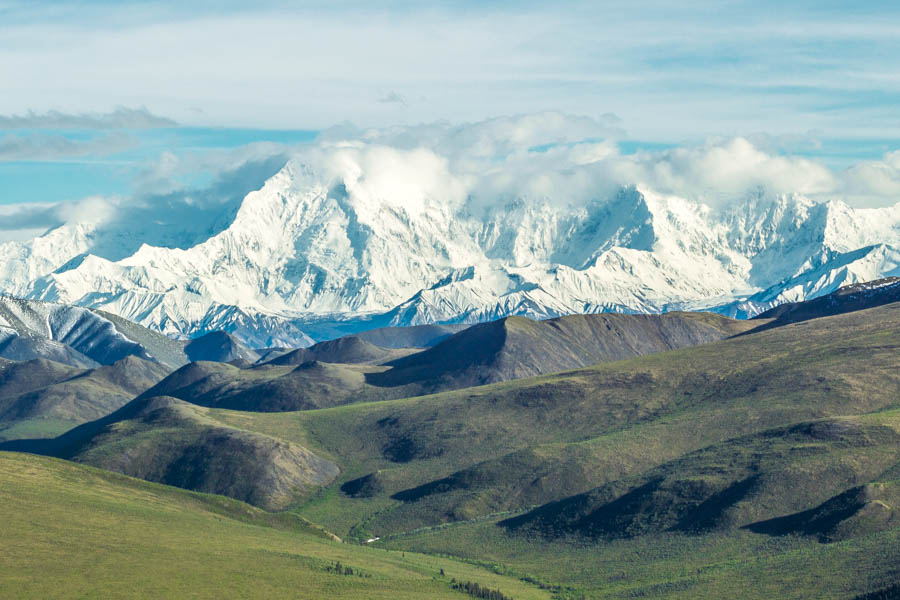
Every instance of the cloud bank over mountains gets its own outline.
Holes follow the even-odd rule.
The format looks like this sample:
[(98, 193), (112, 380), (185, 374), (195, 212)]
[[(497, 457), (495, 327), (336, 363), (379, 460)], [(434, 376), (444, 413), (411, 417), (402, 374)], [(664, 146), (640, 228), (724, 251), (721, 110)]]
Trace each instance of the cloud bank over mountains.
[[(900, 203), (894, 192), (898, 166), (896, 153), (843, 170), (830, 169), (811, 159), (768, 152), (744, 137), (711, 139), (699, 145), (627, 152), (619, 139), (621, 124), (612, 115), (600, 120), (547, 112), (461, 124), (440, 123), (381, 129), (333, 128), (307, 144), (258, 144), (186, 158), (166, 155), (143, 171), (145, 193), (124, 197), (92, 197), (78, 202), (4, 207), (10, 242), (0, 244), (0, 288), (17, 295), (102, 308), (171, 334), (189, 336), (216, 329), (234, 332), (253, 345), (293, 345), (368, 326), (487, 320), (510, 314), (545, 317), (576, 312), (643, 311), (717, 307), (728, 314), (748, 315), (777, 303), (833, 291), (839, 285), (900, 273)], [(210, 186), (177, 187), (177, 174), (206, 162), (220, 169)], [(21, 234), (43, 225), (50, 231), (29, 241)]]
[[(476, 211), (521, 198), (578, 206), (609, 195), (622, 186), (638, 185), (719, 208), (761, 190), (770, 194), (798, 194), (815, 200), (840, 199), (852, 206), (888, 206), (900, 201), (900, 150), (887, 153), (881, 160), (860, 162), (844, 170), (830, 169), (814, 159), (770, 153), (744, 137), (712, 138), (699, 145), (624, 153), (617, 142), (625, 135), (621, 121), (612, 114), (599, 119), (546, 112), (462, 124), (438, 123), (380, 129), (360, 129), (348, 124), (324, 130), (313, 143), (296, 146), (274, 143), (258, 144), (179, 157), (167, 152), (138, 170), (138, 193), (133, 197), (94, 197), (53, 206), (21, 204), (5, 208), (0, 237), (21, 239), (21, 229), (51, 228), (68, 222), (113, 223), (117, 228), (132, 222), (156, 224), (162, 229), (176, 228), (189, 219), (209, 228), (235, 210), (243, 195), (258, 188), (292, 156), (376, 199), (414, 211), (420, 198), (427, 196)], [(208, 188), (183, 189), (176, 176), (202, 169), (219, 173)], [(144, 119), (144, 111), (91, 117), (106, 122), (134, 114)], [(6, 146), (0, 140), (0, 158)]]

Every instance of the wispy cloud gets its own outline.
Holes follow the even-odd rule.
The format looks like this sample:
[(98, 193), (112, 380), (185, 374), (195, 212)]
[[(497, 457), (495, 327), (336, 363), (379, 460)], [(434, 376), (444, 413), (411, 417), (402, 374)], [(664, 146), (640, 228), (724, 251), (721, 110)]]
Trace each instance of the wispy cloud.
[[(900, 97), (900, 79), (895, 58), (900, 52), (900, 6), (895, 2), (847, 3), (731, 0), (710, 12), (708, 2), (534, 2), (374, 3), (352, 2), (177, 3), (161, 0), (122, 6), (111, 2), (43, 3), (14, 2), (3, 16), (5, 29), (0, 45), (0, 81), (4, 81), (0, 112), (21, 112), (29, 107), (57, 107), (63, 100), (70, 109), (95, 110), (97, 106), (148, 104), (163, 113), (194, 124), (321, 128), (348, 118), (367, 126), (381, 126), (405, 119), (412, 123), (448, 119), (456, 122), (551, 109), (596, 116), (609, 111), (622, 116), (632, 137), (671, 141), (766, 131), (779, 135), (818, 130), (831, 137), (873, 136), (896, 126), (892, 109)], [(405, 111), (387, 89), (406, 99), (429, 97), (429, 102), (409, 102)], [(22, 73), (43, 73), (42, 78), (22, 77)], [(203, 106), (202, 116), (190, 109)]]
[(402, 95), (395, 91), (391, 91), (379, 98), (378, 102), (385, 104), (396, 104), (405, 107), (408, 105), (406, 98)]
[(18, 205), (0, 205), (0, 231), (11, 231), (22, 230), (31, 231), (38, 230), (42, 231), (61, 224), (63, 222), (58, 213), (58, 205), (30, 204), (20, 204)]
[(23, 129), (147, 129), (177, 126), (176, 122), (170, 119), (153, 114), (145, 107), (131, 108), (119, 106), (111, 112), (103, 113), (91, 113), (71, 114), (53, 110), (41, 113), (30, 110), (21, 115), (0, 116), (0, 130)]
[(45, 160), (66, 159), (89, 156), (105, 156), (134, 147), (136, 141), (126, 135), (120, 134), (103, 135), (86, 139), (74, 139), (58, 134), (41, 134), (19, 135), (8, 134), (0, 137), (0, 161)]

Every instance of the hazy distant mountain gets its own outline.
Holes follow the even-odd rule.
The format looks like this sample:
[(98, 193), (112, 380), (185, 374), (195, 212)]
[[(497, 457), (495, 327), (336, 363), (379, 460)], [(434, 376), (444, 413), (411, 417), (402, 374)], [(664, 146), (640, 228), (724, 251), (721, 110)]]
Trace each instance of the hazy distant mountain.
[[(834, 291), (842, 285), (897, 274), (900, 263), (900, 205), (879, 209), (854, 209), (838, 201), (817, 203), (800, 196), (757, 194), (715, 210), (689, 199), (661, 194), (645, 186), (623, 188), (614, 193), (599, 190), (591, 201), (573, 203), (566, 197), (524, 195), (485, 199), (459, 198), (452, 189), (422, 187), (404, 171), (378, 171), (336, 151), (320, 159), (294, 158), (260, 188), (246, 196), (235, 213), (207, 237), (195, 236), (177, 248), (145, 245), (136, 250), (123, 246), (129, 224), (62, 226), (28, 242), (0, 244), (0, 289), (23, 296), (101, 308), (163, 332), (189, 337), (216, 330), (228, 331), (250, 347), (305, 346), (315, 341), (384, 326), (487, 321), (512, 314), (543, 318), (573, 313), (665, 311), (680, 308), (713, 308), (730, 316), (751, 316), (781, 302), (802, 300)], [(378, 181), (377, 195), (371, 190), (370, 179)]]
[(384, 348), (368, 342), (357, 336), (346, 336), (335, 340), (318, 343), (308, 348), (301, 348), (280, 356), (272, 360), (267, 364), (278, 365), (298, 365), (313, 361), (332, 363), (356, 364), (365, 363), (382, 363), (394, 358), (398, 358), (409, 353), (392, 349)]
[(410, 348), (414, 347), (423, 348), (431, 347), (468, 327), (468, 324), (455, 323), (457, 324), (431, 324), (402, 327), (386, 327), (373, 329), (357, 333), (356, 337), (384, 348)]

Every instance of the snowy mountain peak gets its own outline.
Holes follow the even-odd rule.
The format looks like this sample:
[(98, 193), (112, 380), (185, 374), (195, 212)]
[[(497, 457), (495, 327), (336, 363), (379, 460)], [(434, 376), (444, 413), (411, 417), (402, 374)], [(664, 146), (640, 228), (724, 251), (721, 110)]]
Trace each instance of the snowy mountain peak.
[(251, 346), (306, 345), (317, 339), (370, 327), (445, 322), (472, 322), (514, 314), (542, 317), (597, 311), (653, 312), (678, 308), (713, 308), (729, 315), (748, 316), (786, 300), (797, 300), (833, 291), (840, 285), (896, 274), (900, 265), (900, 205), (881, 209), (854, 209), (839, 201), (816, 203), (800, 195), (756, 193), (714, 210), (699, 201), (659, 192), (644, 184), (612, 188), (584, 186), (579, 194), (558, 193), (556, 183), (578, 187), (593, 167), (589, 163), (511, 181), (503, 170), (481, 174), (465, 171), (462, 160), (419, 148), (406, 149), (360, 143), (327, 145), (292, 159), (238, 203), (224, 203), (215, 228), (178, 239), (193, 239), (192, 244), (134, 244), (125, 224), (64, 225), (28, 242), (0, 244), (0, 286), (11, 294), (100, 308), (177, 337), (192, 337), (218, 328), (233, 333)]

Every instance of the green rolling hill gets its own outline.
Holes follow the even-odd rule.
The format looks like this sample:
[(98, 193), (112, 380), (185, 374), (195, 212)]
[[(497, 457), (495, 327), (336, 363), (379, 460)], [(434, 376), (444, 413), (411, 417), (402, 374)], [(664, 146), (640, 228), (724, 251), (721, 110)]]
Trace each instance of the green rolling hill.
[(425, 350), (382, 348), (353, 335), (284, 354), (263, 365), (247, 368), (203, 362), (186, 365), (145, 394), (168, 395), (204, 406), (264, 412), (304, 410), (362, 402), (410, 397), (432, 392), (464, 388), (483, 383), (505, 381), (720, 340), (760, 325), (756, 322), (737, 321), (709, 313), (672, 313), (664, 315), (575, 315), (544, 321), (513, 317), (470, 327)]
[[(0, 596), (19, 599), (70, 598), (316, 598), (370, 598), (375, 599), (464, 598), (451, 588), (451, 580), (472, 581), (521, 600), (549, 600), (550, 593), (514, 577), (499, 575), (485, 568), (452, 559), (343, 544), (328, 533), (289, 513), (270, 513), (224, 497), (194, 493), (56, 459), (0, 451), (0, 504), (4, 527), (0, 528)], [(339, 575), (334, 568), (339, 561), (343, 569)]]
[[(890, 589), (900, 575), (900, 530), (896, 511), (900, 458), (900, 302), (772, 326), (768, 321), (735, 322), (715, 315), (675, 314), (663, 317), (568, 318), (541, 323), (514, 318), (466, 329), (422, 351), (386, 349), (351, 338), (272, 364), (254, 366), (199, 362), (181, 368), (117, 411), (52, 439), (0, 444), (2, 450), (30, 450), (189, 489), (226, 495), (273, 511), (266, 519), (306, 519), (348, 540), (394, 551), (456, 556), (533, 586), (558, 598), (720, 598), (848, 598)], [(47, 381), (70, 381), (67, 368), (46, 364)], [(24, 379), (9, 376), (11, 391)]]

